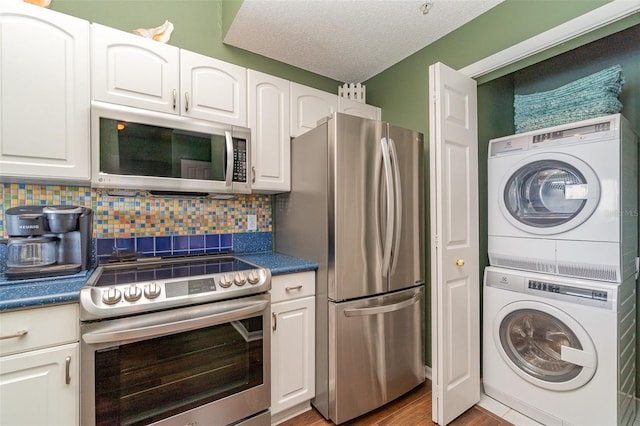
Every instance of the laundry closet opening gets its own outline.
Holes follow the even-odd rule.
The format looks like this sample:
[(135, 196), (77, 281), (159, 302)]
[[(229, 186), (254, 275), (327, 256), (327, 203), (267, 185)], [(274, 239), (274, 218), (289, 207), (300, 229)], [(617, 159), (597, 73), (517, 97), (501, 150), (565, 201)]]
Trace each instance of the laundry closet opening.
[[(640, 134), (640, 25), (635, 25), (522, 69), (478, 85), (478, 132), (480, 233), (480, 274), (489, 263), (487, 254), (488, 238), (487, 173), (487, 155), (489, 139), (515, 134), (513, 102), (515, 94), (523, 95), (551, 90), (614, 65), (621, 65), (625, 82), (619, 98), (623, 105), (621, 114), (627, 118), (636, 132)], [(636, 370), (636, 396), (640, 395), (640, 375)], [(640, 365), (640, 347), (636, 341), (636, 365)], [(637, 310), (636, 325), (640, 323), (640, 315)], [(625, 213), (638, 216), (638, 211)], [(637, 306), (640, 301), (638, 297)]]

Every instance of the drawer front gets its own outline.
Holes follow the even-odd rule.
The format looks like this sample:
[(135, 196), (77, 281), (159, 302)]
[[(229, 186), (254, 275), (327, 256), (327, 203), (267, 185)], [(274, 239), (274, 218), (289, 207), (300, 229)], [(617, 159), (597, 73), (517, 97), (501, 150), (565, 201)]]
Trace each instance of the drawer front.
[(295, 299), (308, 296), (315, 295), (315, 271), (309, 271), (305, 272), (272, 276), (271, 302), (274, 303), (281, 301)]
[(67, 343), (77, 342), (79, 334), (78, 304), (66, 304), (40, 308), (30, 309), (8, 312), (0, 314), (0, 355), (7, 355)]

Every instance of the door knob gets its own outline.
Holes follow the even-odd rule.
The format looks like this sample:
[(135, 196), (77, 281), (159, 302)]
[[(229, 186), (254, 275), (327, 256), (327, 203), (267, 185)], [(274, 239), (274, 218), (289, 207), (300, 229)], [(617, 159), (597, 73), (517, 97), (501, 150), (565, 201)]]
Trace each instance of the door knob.
[(460, 267), (463, 266), (464, 266), (465, 263), (463, 259), (459, 259), (456, 261), (456, 265)]

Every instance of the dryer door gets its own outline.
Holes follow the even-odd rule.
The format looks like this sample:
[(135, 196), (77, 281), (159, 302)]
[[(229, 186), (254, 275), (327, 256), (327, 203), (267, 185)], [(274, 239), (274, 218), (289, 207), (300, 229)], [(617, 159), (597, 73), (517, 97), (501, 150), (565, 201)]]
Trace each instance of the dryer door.
[(597, 207), (600, 199), (600, 186), (598, 178), (592, 168), (578, 158), (563, 153), (540, 153), (528, 157), (513, 168), (504, 178), (501, 185), (502, 197), (498, 197), (502, 213), (512, 225), (531, 234), (550, 235), (565, 232), (582, 224), (590, 217)]
[(543, 388), (560, 391), (575, 389), (585, 385), (593, 376), (597, 366), (597, 356), (594, 344), (584, 328), (571, 317), (562, 311), (550, 305), (532, 301), (518, 301), (510, 304), (502, 308), (496, 317), (494, 325), (494, 341), (504, 361), (521, 377), (531, 383)]

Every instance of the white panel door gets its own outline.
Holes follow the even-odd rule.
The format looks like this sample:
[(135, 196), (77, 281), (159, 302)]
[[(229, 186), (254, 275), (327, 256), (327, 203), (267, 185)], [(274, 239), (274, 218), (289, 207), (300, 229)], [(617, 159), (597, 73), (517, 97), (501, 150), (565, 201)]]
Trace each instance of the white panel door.
[(245, 127), (247, 126), (247, 91), (246, 68), (185, 50), (180, 50), (180, 76), (182, 115)]
[(51, 425), (70, 426), (79, 425), (79, 343), (75, 343), (46, 349), (27, 352), (15, 355), (0, 357), (0, 425)]
[(291, 87), (291, 137), (296, 137), (317, 126), (318, 121), (333, 114), (338, 109), (338, 96), (333, 94), (292, 82)]
[(432, 342), (433, 397), (432, 420), (441, 425), (446, 425), (480, 400), (480, 332), (478, 226), (478, 179), (476, 82), (441, 63), (437, 63), (429, 67), (430, 95), (431, 103), (430, 107), (431, 225)]
[(275, 303), (272, 306), (272, 326), (271, 349), (272, 353), (271, 364), (272, 368), (271, 393), (271, 414), (276, 414), (297, 404), (310, 400), (315, 394), (315, 297), (304, 298)]
[(248, 122), (252, 133), (251, 142), (251, 172), (252, 178), (251, 187), (253, 192), (273, 193), (290, 191), (290, 86), (289, 81), (249, 69), (247, 74), (249, 95), (248, 104)]
[(179, 48), (161, 43), (132, 34), (93, 23), (91, 27), (92, 59), (92, 99), (162, 112), (178, 114), (180, 110), (179, 97)]
[(89, 22), (66, 15), (20, 2), (5, 2), (0, 6), (0, 175), (24, 178), (53, 179), (59, 181), (88, 181), (90, 177), (89, 120), (90, 91), (89, 80)]
[(338, 112), (339, 112), (380, 121), (381, 119), (381, 109), (378, 107), (355, 101), (351, 99), (346, 98), (339, 96), (338, 99)]

